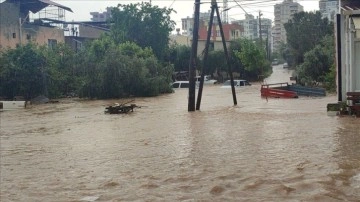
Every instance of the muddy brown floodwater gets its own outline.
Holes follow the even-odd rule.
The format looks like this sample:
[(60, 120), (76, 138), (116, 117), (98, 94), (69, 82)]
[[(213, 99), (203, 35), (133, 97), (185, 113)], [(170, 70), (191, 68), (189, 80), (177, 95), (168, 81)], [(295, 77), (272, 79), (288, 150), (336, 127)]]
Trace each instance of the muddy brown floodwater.
[[(233, 107), (231, 89), (221, 89), (219, 85), (204, 87), (201, 111), (187, 113), (187, 90), (177, 89), (175, 93), (152, 98), (136, 98), (135, 103), (143, 107), (130, 114), (110, 115), (104, 113), (105, 106), (125, 100), (105, 100), (89, 101), (63, 100), (59, 103), (33, 106), (23, 110), (5, 111), (0, 113), (1, 139), (0, 201), (49, 202), (90, 201), (271, 201), (322, 201), (326, 202), (339, 201), (360, 201), (360, 118), (328, 116), (326, 110), (326, 104), (336, 102), (336, 95), (329, 95), (321, 98), (301, 97), (297, 99), (271, 99), (267, 100), (260, 98), (260, 83), (252, 86), (236, 90), (238, 105)], [(277, 65), (267, 83), (288, 81), (289, 72)]]

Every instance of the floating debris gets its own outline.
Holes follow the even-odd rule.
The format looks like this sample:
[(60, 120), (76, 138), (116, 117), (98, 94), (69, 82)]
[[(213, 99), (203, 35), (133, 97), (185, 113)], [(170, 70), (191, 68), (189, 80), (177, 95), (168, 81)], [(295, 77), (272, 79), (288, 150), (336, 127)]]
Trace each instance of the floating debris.
[(134, 111), (134, 108), (140, 108), (142, 107), (135, 105), (137, 104), (127, 104), (133, 101), (130, 101), (122, 104), (116, 103), (113, 105), (109, 106), (105, 108), (105, 113), (114, 114), (122, 114), (132, 112)]

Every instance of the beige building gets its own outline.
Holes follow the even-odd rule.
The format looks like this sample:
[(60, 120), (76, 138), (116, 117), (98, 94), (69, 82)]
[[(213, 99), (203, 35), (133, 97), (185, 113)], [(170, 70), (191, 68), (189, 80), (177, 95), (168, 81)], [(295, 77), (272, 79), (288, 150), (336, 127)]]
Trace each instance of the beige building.
[(274, 22), (275, 24), (273, 28), (273, 33), (274, 49), (276, 50), (281, 42), (287, 43), (286, 35), (286, 31), (284, 27), (284, 24), (288, 22), (289, 19), (291, 19), (293, 14), (299, 12), (303, 11), (303, 5), (302, 7), (299, 3), (292, 1), (294, 0), (284, 0), (283, 2), (274, 6), (274, 13), (275, 17)]
[(63, 9), (71, 11), (71, 9), (50, 1), (46, 1), (46, 4), (42, 1), (35, 1), (31, 4), (29, 4), (24, 0), (14, 0), (10, 1), (6, 1), (0, 4), (0, 49), (9, 48), (14, 48), (20, 45), (26, 44), (30, 42), (40, 45), (47, 45), (51, 47), (57, 44), (57, 43), (64, 42), (64, 32), (61, 28), (54, 26), (50, 25), (50, 23), (39, 19), (30, 22), (29, 16), (29, 12), (36, 13), (44, 8), (48, 6), (60, 6), (59, 9)]

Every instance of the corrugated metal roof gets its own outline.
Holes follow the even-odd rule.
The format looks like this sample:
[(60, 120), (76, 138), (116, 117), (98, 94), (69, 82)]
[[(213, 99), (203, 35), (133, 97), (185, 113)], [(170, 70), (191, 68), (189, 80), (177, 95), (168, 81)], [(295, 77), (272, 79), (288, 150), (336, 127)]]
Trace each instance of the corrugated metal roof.
[(341, 9), (343, 10), (347, 10), (351, 11), (356, 10), (360, 10), (360, 1), (358, 0), (342, 0), (341, 3)]
[(50, 5), (58, 7), (68, 11), (73, 12), (70, 8), (57, 3), (53, 2), (49, 0), (6, 0), (5, 2), (9, 3), (20, 4), (20, 7), (22, 11), (30, 11), (34, 13), (36, 13), (48, 6)]

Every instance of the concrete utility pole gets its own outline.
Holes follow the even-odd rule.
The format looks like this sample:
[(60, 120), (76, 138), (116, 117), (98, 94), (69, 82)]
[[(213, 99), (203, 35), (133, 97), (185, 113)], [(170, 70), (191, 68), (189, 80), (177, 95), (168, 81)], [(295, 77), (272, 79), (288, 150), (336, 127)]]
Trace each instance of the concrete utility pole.
[(188, 105), (188, 111), (195, 111), (195, 86), (196, 88), (195, 81), (195, 71), (197, 64), (197, 58), (198, 38), (199, 23), (200, 9), (200, 0), (195, 0), (194, 22), (193, 30), (192, 47), (190, 59), (189, 70), (189, 84)]

